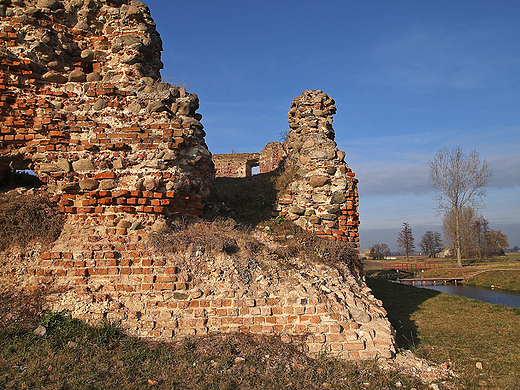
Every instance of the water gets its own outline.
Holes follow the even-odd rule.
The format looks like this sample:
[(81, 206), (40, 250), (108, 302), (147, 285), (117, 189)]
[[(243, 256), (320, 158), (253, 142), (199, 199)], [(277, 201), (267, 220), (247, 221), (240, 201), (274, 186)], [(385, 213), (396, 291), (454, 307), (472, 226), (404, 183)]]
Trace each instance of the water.
[(425, 288), (434, 290), (454, 295), (462, 296), (494, 304), (499, 304), (511, 307), (516, 307), (520, 308), (520, 294), (495, 290), (472, 286), (468, 286), (461, 284), (453, 285), (455, 284), (437, 285), (422, 285), (416, 284), (415, 287)]

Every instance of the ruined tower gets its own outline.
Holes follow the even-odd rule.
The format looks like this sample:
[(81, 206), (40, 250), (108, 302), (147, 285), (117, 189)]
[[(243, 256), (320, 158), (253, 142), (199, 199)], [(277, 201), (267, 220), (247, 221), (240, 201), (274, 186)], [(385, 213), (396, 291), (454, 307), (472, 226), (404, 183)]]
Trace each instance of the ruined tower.
[(332, 124), (336, 109), (334, 100), (320, 90), (309, 90), (293, 100), (288, 116), (290, 129), (284, 145), (287, 155), (285, 162), (285, 170), (291, 181), (279, 199), (277, 210), (300, 226), (320, 236), (329, 237), (350, 243), (355, 247), (359, 246), (358, 232), (359, 216), (357, 209), (358, 204), (357, 179), (344, 160), (345, 152), (339, 150), (334, 140), (335, 135)]

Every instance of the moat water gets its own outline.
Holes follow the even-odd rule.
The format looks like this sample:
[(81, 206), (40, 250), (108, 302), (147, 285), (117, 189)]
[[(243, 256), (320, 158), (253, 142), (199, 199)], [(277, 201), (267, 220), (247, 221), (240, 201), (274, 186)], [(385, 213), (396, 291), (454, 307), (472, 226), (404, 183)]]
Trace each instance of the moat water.
[(465, 285), (461, 284), (453, 285), (455, 284), (437, 285), (422, 285), (416, 284), (415, 287), (426, 288), (450, 294), (475, 299), (494, 304), (499, 304), (507, 306), (520, 308), (520, 294), (498, 290)]

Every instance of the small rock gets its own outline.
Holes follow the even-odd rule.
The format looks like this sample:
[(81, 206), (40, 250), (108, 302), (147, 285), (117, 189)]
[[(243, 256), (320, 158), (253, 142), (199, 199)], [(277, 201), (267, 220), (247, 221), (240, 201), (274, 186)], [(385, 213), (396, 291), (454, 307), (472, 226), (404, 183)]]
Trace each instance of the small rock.
[(44, 326), (40, 325), (32, 332), (36, 335), (42, 337), (46, 335), (46, 328)]
[(107, 107), (108, 106), (108, 102), (105, 99), (101, 98), (94, 103), (92, 107), (95, 110), (93, 111), (98, 111), (103, 109)]
[(141, 105), (137, 102), (131, 102), (127, 107), (129, 111), (136, 113), (140, 111), (141, 109)]
[(49, 173), (59, 171), (63, 170), (60, 167), (55, 164), (51, 163), (41, 163), (39, 167), (39, 171), (43, 173)]
[(167, 232), (170, 230), (168, 225), (166, 221), (165, 220), (161, 218), (161, 219), (156, 220), (152, 226), (152, 230), (159, 233), (162, 232)]
[(303, 215), (305, 211), (305, 209), (297, 205), (294, 205), (290, 207), (289, 212), (295, 214), (299, 215)]
[(146, 177), (143, 182), (143, 186), (146, 190), (151, 191), (155, 190), (158, 186), (158, 180), (152, 177)]
[(246, 359), (242, 357), (236, 357), (234, 360), (235, 363), (241, 363), (245, 361)]
[(56, 165), (62, 169), (64, 171), (68, 173), (71, 172), (72, 168), (72, 167), (69, 161), (63, 158), (59, 158)]
[(117, 227), (122, 228), (130, 228), (132, 227), (132, 223), (129, 221), (125, 220), (121, 220), (117, 225)]
[(87, 159), (81, 159), (72, 163), (73, 169), (76, 172), (82, 172), (95, 170), (95, 167), (91, 160)]
[(120, 59), (121, 63), (131, 65), (137, 63), (141, 61), (140, 57), (139, 57), (135, 55), (127, 54), (126, 53), (122, 55)]
[(481, 362), (476, 362), (476, 368), (480, 370), (483, 370), (483, 363)]
[(112, 163), (113, 168), (116, 169), (123, 169), (125, 166), (124, 160), (120, 157), (118, 158), (116, 158)]
[(71, 82), (85, 82), (86, 80), (86, 75), (83, 71), (79, 69), (75, 69), (69, 74), (68, 81)]
[(103, 80), (99, 72), (91, 72), (93, 73), (89, 73), (86, 77), (86, 81), (89, 82), (95, 82)]
[(331, 204), (340, 204), (345, 202), (346, 200), (346, 196), (341, 192), (337, 191), (333, 193), (331, 197)]
[(157, 112), (161, 112), (169, 110), (167, 109), (169, 108), (159, 101), (153, 101), (149, 103), (146, 109), (149, 113)]
[(102, 190), (110, 190), (116, 187), (116, 182), (112, 179), (103, 179), (99, 184), (99, 188)]
[(312, 152), (309, 157), (312, 159), (323, 159), (327, 158), (328, 153), (322, 150), (316, 150)]
[(142, 79), (141, 77), (141, 82), (148, 86), (152, 86), (154, 83), (154, 79), (150, 77), (143, 77)]
[(89, 191), (97, 189), (99, 185), (99, 183), (97, 180), (93, 179), (85, 179), (81, 181), (80, 181), (79, 185), (82, 190), (86, 190)]
[(62, 84), (67, 82), (68, 78), (61, 74), (56, 71), (52, 70), (42, 75), (42, 80), (47, 82), (56, 83)]
[(37, 7), (41, 9), (42, 8), (57, 9), (60, 5), (61, 4), (57, 1), (59, 0), (38, 0), (37, 5)]
[(309, 183), (311, 186), (311, 187), (315, 188), (324, 186), (327, 183), (328, 179), (329, 178), (322, 176), (312, 176)]
[(66, 183), (61, 183), (59, 187), (61, 191), (65, 192), (66, 193), (77, 193), (80, 189), (80, 187), (78, 183), (70, 182), (64, 182)]
[(90, 61), (94, 59), (94, 51), (93, 51), (89, 49), (86, 49), (82, 51), (80, 56), (81, 56), (82, 59), (88, 60)]

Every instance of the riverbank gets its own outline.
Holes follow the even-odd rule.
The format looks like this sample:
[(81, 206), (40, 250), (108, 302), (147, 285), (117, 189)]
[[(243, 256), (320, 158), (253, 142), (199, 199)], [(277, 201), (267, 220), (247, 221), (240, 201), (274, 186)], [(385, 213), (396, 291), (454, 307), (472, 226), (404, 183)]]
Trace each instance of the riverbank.
[(514, 389), (520, 387), (520, 309), (510, 308), (446, 294), (431, 290), (418, 288), (377, 279), (368, 279), (368, 283), (376, 297), (382, 300), (390, 320), (397, 332), (398, 347), (410, 349), (419, 356), (437, 362), (449, 362), (450, 367), (459, 374), (461, 383), (468, 389)]
[(367, 276), (372, 277), (385, 279), (410, 278), (464, 278), (463, 283), (468, 285), (496, 289), (513, 292), (520, 292), (520, 260), (515, 253), (508, 256), (503, 256), (481, 261), (475, 261), (461, 268), (454, 266), (453, 260), (447, 259), (430, 259), (418, 257), (414, 258), (414, 262), (421, 263), (437, 263), (437, 268), (398, 273), (394, 270), (383, 270), (380, 266), (390, 263), (395, 263), (395, 260), (389, 261), (382, 260), (374, 261), (369, 260), (365, 262), (365, 272)]

